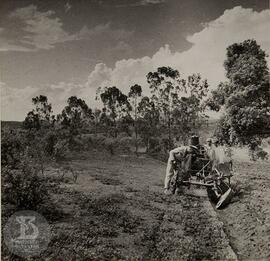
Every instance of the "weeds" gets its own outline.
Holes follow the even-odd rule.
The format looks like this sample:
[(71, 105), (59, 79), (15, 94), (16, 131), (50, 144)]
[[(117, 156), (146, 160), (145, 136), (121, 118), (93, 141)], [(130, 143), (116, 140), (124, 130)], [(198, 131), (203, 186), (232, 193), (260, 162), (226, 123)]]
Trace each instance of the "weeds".
[(89, 216), (89, 212), (94, 216), (99, 218), (99, 220), (101, 223), (109, 225), (115, 232), (118, 228), (122, 228), (122, 232), (130, 232), (137, 227), (140, 223), (140, 219), (133, 216), (128, 210), (121, 208), (123, 203), (128, 200), (123, 194), (112, 194), (104, 196), (100, 198), (87, 198), (82, 201), (81, 208), (85, 210)]

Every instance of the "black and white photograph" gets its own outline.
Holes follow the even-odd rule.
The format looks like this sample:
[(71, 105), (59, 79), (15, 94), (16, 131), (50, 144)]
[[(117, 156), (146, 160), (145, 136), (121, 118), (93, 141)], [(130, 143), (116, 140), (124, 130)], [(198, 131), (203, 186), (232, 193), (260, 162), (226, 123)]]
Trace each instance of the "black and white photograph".
[(270, 0), (6, 0), (0, 0), (0, 76), (1, 98), (1, 260), (8, 261), (270, 261)]

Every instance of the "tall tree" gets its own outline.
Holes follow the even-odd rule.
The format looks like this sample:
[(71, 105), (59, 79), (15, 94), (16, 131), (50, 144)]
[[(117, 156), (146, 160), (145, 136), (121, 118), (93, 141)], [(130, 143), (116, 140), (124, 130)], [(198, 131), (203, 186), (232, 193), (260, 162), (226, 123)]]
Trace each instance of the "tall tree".
[(102, 112), (100, 109), (95, 109), (93, 113), (93, 116), (95, 128), (95, 135), (97, 135), (98, 129), (98, 125), (99, 125)]
[(143, 97), (139, 103), (138, 106), (138, 117), (139, 115), (138, 122), (138, 130), (142, 139), (146, 146), (147, 150), (148, 152), (149, 150), (149, 142), (151, 137), (155, 137), (158, 133), (159, 115), (159, 111), (155, 106), (154, 102), (152, 101), (147, 97)]
[(129, 91), (128, 96), (131, 102), (133, 109), (134, 115), (134, 123), (135, 135), (135, 139), (136, 155), (138, 152), (138, 134), (137, 121), (138, 115), (137, 117), (138, 111), (138, 100), (141, 96), (142, 94), (142, 89), (140, 85), (136, 84), (132, 86), (131, 86)]
[(176, 136), (181, 136), (182, 142), (186, 143), (189, 137), (191, 132), (199, 132), (200, 127), (206, 122), (208, 117), (204, 114), (205, 106), (204, 102), (205, 98), (208, 93), (208, 85), (207, 81), (201, 78), (200, 74), (192, 74), (194, 75), (188, 76), (187, 80), (182, 80), (185, 87), (186, 92), (179, 100), (178, 104), (174, 108), (172, 113), (172, 117), (173, 129)]
[(220, 83), (217, 90), (212, 92), (212, 96), (207, 103), (211, 108), (218, 111), (223, 106), (225, 113), (219, 124), (219, 133), (226, 142), (245, 144), (249, 145), (254, 148), (254, 141), (260, 141), (262, 137), (270, 135), (270, 98), (269, 71), (266, 59), (267, 55), (260, 47), (255, 40), (246, 40), (241, 43), (237, 43), (230, 45), (227, 49), (227, 57), (224, 64), (228, 81)]
[(36, 129), (40, 129), (42, 125), (43, 126), (48, 126), (53, 122), (52, 111), (52, 107), (50, 103), (49, 104), (48, 99), (45, 95), (40, 95), (33, 98), (32, 97), (32, 102), (34, 106), (34, 109), (28, 113), (23, 123), (24, 127), (27, 128), (32, 129), (32, 128)]
[(111, 118), (114, 126), (114, 135), (116, 138), (117, 134), (117, 120), (121, 119), (123, 117), (127, 116), (131, 109), (131, 107), (128, 100), (128, 97), (120, 91), (117, 87), (113, 86), (114, 87), (107, 87), (103, 90), (101, 91), (100, 96), (101, 99), (104, 105), (105, 111), (107, 115)]
[(71, 140), (73, 136), (78, 134), (80, 129), (91, 122), (93, 119), (92, 111), (88, 106), (85, 101), (75, 96), (70, 96), (67, 101), (68, 105), (64, 108), (61, 114), (58, 118), (62, 125), (68, 128), (70, 133)]
[(35, 106), (35, 112), (39, 115), (40, 119), (49, 121), (51, 116), (52, 111), (52, 107), (50, 103), (48, 103), (48, 100), (46, 96), (40, 95), (32, 99), (32, 102)]
[(155, 107), (159, 110), (161, 118), (167, 127), (168, 133), (168, 138), (170, 146), (172, 145), (172, 128), (171, 130), (172, 124), (172, 112), (175, 107), (179, 102), (179, 97), (181, 92), (185, 91), (185, 87), (178, 71), (169, 67), (160, 67), (154, 72), (149, 72), (147, 76), (147, 81), (150, 85), (152, 95), (151, 100), (155, 103)]

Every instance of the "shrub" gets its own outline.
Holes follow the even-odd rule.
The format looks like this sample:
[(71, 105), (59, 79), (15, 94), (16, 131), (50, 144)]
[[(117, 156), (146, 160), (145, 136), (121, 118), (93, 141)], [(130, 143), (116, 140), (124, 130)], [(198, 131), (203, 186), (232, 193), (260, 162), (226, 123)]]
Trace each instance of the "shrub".
[(106, 138), (104, 142), (105, 148), (109, 151), (111, 155), (114, 155), (115, 153), (116, 148), (117, 144), (117, 140), (113, 138)]
[(43, 141), (42, 139), (42, 143), (44, 143), (44, 149), (47, 155), (53, 155), (54, 153), (55, 147), (59, 139), (56, 132), (52, 131), (47, 132), (44, 136)]
[(100, 134), (98, 135), (94, 135), (96, 136), (89, 137), (88, 142), (94, 149), (100, 149), (100, 150), (104, 149), (105, 142), (106, 138), (104, 135), (100, 135)]
[(20, 133), (12, 131), (2, 131), (1, 148), (1, 165), (3, 166), (7, 166), (7, 165), (15, 169), (18, 164), (19, 164), (20, 160), (19, 158), (21, 153), (23, 152), (25, 148), (25, 144), (23, 136)]
[(255, 153), (255, 157), (256, 159), (267, 160), (268, 158), (268, 153), (262, 149), (260, 147)]
[(149, 141), (149, 153), (155, 153), (160, 152), (162, 148), (160, 140), (157, 138), (150, 138)]
[(27, 209), (36, 210), (48, 197), (48, 183), (45, 178), (40, 175), (40, 172), (36, 165), (30, 160), (27, 155), (21, 156), (21, 161), (17, 169), (13, 169), (8, 166), (4, 167), (2, 171), (3, 193), (3, 203), (9, 203), (16, 206), (16, 210), (23, 209)]
[(130, 152), (132, 147), (136, 146), (135, 145), (135, 140), (131, 137), (125, 136), (120, 138), (118, 138), (117, 141), (117, 149), (121, 152)]
[(54, 146), (53, 155), (56, 161), (61, 160), (65, 158), (69, 152), (69, 148), (68, 141), (66, 140), (58, 140)]
[(32, 151), (32, 157), (36, 158), (38, 162), (42, 164), (49, 161), (54, 160), (59, 160), (64, 159), (67, 155), (69, 151), (69, 140), (60, 129), (59, 131), (51, 129), (45, 132), (37, 132), (34, 136), (29, 147), (29, 150)]

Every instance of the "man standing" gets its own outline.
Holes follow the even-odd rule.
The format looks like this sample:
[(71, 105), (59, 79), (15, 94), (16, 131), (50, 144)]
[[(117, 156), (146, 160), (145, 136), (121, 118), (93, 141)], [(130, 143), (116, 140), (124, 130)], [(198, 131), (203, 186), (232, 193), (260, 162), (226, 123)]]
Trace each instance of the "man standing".
[(210, 160), (212, 160), (213, 154), (213, 148), (212, 139), (210, 138), (208, 138), (206, 142), (206, 143), (205, 147), (204, 145), (206, 153)]
[(169, 152), (169, 156), (167, 164), (166, 173), (164, 184), (164, 193), (167, 194), (171, 194), (170, 189), (169, 191), (170, 187), (171, 180), (174, 174), (173, 165), (173, 161), (177, 160), (181, 162), (182, 169), (187, 172), (187, 169), (185, 169), (189, 166), (185, 166), (186, 160), (188, 155), (192, 154), (198, 151), (198, 149), (199, 141), (198, 136), (193, 135), (191, 138), (190, 145), (188, 146), (181, 146), (174, 149)]
[(213, 168), (218, 168), (216, 169), (224, 168), (228, 171), (229, 168), (230, 170), (232, 165), (232, 161), (226, 154), (225, 147), (220, 145), (220, 144), (217, 138), (214, 138), (213, 143), (213, 155), (211, 159), (213, 163)]

